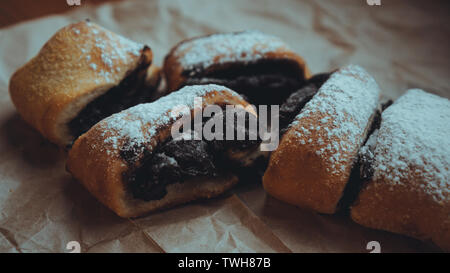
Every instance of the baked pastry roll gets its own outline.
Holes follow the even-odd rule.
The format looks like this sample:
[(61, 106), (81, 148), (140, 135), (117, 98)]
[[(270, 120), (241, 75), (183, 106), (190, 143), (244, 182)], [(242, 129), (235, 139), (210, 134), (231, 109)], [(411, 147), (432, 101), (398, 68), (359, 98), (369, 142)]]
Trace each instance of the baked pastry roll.
[(450, 100), (416, 89), (409, 91), (395, 102), (382, 113), (381, 126), (362, 151), (371, 164), (365, 164), (366, 170), (363, 176), (366, 182), (356, 202), (351, 209), (351, 216), (354, 221), (362, 225), (373, 228), (386, 230), (411, 236), (425, 240), (430, 239), (436, 244), (446, 250), (450, 250)]
[(72, 144), (73, 140), (86, 131), (101, 119), (134, 105), (151, 100), (160, 78), (160, 70), (156, 67), (148, 69), (152, 61), (152, 52), (149, 47), (132, 41), (90, 22), (83, 21), (66, 26), (57, 32), (43, 47), (36, 56), (15, 72), (11, 78), (9, 88), (12, 101), (23, 118), (51, 141), (61, 146), (67, 146)]
[(380, 90), (374, 79), (362, 67), (351, 65), (332, 73), (329, 77), (320, 87), (318, 91), (294, 119), (283, 136), (277, 149), (271, 155), (269, 165), (263, 177), (263, 184), (266, 191), (272, 196), (288, 203), (323, 213), (334, 213), (342, 196), (358, 154), (359, 149), (363, 144), (369, 131), (377, 109)]
[(213, 83), (227, 86), (244, 96), (252, 104), (279, 104), (286, 99), (289, 94), (301, 87), (310, 73), (303, 59), (289, 48), (285, 43), (278, 38), (256, 31), (245, 31), (241, 32), (216, 34), (184, 40), (176, 45), (165, 58), (163, 70), (166, 78), (169, 91), (177, 89), (185, 85), (189, 85)]
[[(188, 107), (192, 118), (208, 105), (217, 105), (223, 109), (227, 105), (238, 105), (245, 107), (249, 105), (238, 94), (223, 86), (209, 85), (201, 86), (187, 86), (152, 103), (141, 104), (111, 116), (99, 122), (86, 133), (77, 139), (69, 153), (67, 168), (92, 194), (121, 217), (136, 217), (148, 212), (202, 198), (209, 198), (222, 193), (237, 183), (238, 178), (233, 174), (235, 163), (240, 161), (239, 154), (234, 154), (233, 150), (245, 151), (257, 148), (259, 142), (248, 140), (248, 130), (246, 140), (239, 141), (202, 140), (196, 140), (189, 137), (172, 138), (172, 126), (183, 117), (182, 112), (178, 112), (180, 104)], [(253, 108), (244, 108), (245, 114), (257, 117)], [(203, 103), (195, 106), (194, 97), (202, 97)]]

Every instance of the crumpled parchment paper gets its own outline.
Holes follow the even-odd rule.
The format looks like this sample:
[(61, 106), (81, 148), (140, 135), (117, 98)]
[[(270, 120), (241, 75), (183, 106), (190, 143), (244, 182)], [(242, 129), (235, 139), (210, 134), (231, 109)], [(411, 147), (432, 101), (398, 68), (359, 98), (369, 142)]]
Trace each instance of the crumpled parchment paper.
[(150, 45), (155, 55), (155, 63), (161, 65), (164, 56), (174, 44), (185, 38), (217, 32), (257, 29), (280, 37), (305, 58), (313, 73), (331, 70), (350, 63), (361, 64), (375, 77), (386, 97), (395, 98), (408, 88), (418, 87), (445, 97), (450, 97), (449, 37), (450, 27), (447, 17), (448, 9), (439, 7), (439, 2), (427, 3), (420, 1), (382, 1), (382, 6), (368, 6), (365, 1), (175, 1), (137, 1), (126, 1), (94, 7), (84, 4), (73, 12), (27, 22), (0, 30), (0, 252), (70, 252), (65, 247), (69, 241), (79, 241), (82, 252), (368, 252), (366, 246), (369, 241), (379, 241), (382, 252), (402, 252), (437, 251), (433, 245), (402, 236), (361, 227), (342, 215), (320, 215), (285, 204), (265, 194), (259, 181), (243, 181), (232, 192), (211, 200), (196, 202), (136, 219), (121, 219), (98, 202), (65, 171), (65, 153), (48, 142), (22, 120), (13, 107), (8, 94), (8, 80), (15, 70), (35, 55), (45, 42), (60, 28), (70, 23), (87, 18), (127, 37)]

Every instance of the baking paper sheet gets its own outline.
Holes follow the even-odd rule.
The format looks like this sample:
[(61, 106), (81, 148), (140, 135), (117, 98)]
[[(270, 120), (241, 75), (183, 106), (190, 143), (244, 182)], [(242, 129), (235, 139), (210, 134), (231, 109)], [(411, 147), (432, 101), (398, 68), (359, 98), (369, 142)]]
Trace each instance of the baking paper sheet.
[(383, 252), (438, 251), (433, 245), (386, 232), (372, 230), (359, 226), (343, 215), (320, 215), (285, 204), (265, 194), (259, 181), (242, 181), (238, 187), (226, 195), (210, 200), (196, 202), (135, 219), (121, 219), (98, 202), (65, 171), (65, 153), (44, 139), (21, 119), (11, 103), (8, 92), (8, 81), (13, 72), (36, 54), (45, 42), (60, 28), (70, 23), (89, 18), (96, 23), (130, 38), (150, 45), (155, 55), (155, 63), (161, 65), (164, 56), (174, 44), (185, 38), (217, 32), (256, 29), (279, 36), (305, 58), (313, 73), (331, 70), (350, 63), (361, 64), (375, 77), (386, 97), (395, 98), (408, 88), (418, 87), (445, 97), (450, 97), (449, 41), (450, 27), (447, 18), (447, 10), (423, 1), (383, 1), (381, 6), (368, 6), (365, 1), (142, 1), (134, 0), (93, 7), (83, 4), (73, 12), (27, 22), (0, 30), (0, 148), (0, 252), (68, 252), (66, 246), (69, 241), (79, 241), (82, 252), (368, 252), (366, 246), (369, 241), (379, 241)]

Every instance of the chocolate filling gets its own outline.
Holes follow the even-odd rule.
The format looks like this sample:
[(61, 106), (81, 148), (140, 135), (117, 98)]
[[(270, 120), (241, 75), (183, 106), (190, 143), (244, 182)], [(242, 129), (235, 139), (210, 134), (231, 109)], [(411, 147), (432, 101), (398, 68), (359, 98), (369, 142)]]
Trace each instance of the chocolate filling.
[(308, 80), (304, 86), (290, 95), (280, 107), (280, 117), (279, 122), (281, 133), (282, 135), (287, 129), (287, 127), (306, 104), (310, 100), (311, 100), (318, 90), (329, 77), (330, 77), (331, 73), (320, 73), (322, 74), (317, 74)]
[[(248, 126), (241, 127), (237, 127), (237, 119), (235, 118), (234, 132), (236, 136), (238, 130), (245, 130), (245, 140), (214, 140), (208, 141), (204, 140), (182, 139), (169, 139), (151, 152), (145, 151), (143, 160), (139, 167), (132, 169), (135, 164), (136, 154), (140, 151), (139, 147), (130, 147), (126, 145), (120, 155), (127, 161), (131, 168), (129, 172), (124, 174), (124, 180), (128, 182), (129, 189), (134, 198), (140, 199), (145, 201), (160, 200), (167, 194), (167, 186), (176, 183), (182, 183), (188, 181), (189, 179), (207, 177), (212, 178), (217, 177), (233, 168), (238, 168), (240, 164), (225, 156), (227, 150), (232, 149), (242, 150), (243, 149), (255, 149), (261, 141), (255, 140), (249, 140)], [(249, 121), (249, 114), (246, 114), (246, 125)], [(204, 119), (203, 124), (208, 121)], [(226, 109), (223, 114), (226, 116)], [(224, 133), (225, 135), (225, 123), (224, 126)]]
[[(374, 173), (373, 167), (372, 167), (374, 158), (373, 157), (374, 151), (376, 147), (375, 145), (369, 145), (368, 140), (373, 135), (375, 131), (379, 129), (381, 124), (381, 113), (394, 102), (392, 100), (388, 100), (380, 105), (380, 107), (375, 113), (371, 126), (365, 139), (362, 147), (355, 162), (354, 162), (348, 182), (344, 190), (344, 192), (338, 204), (338, 208), (346, 210), (353, 204), (357, 198), (364, 184), (371, 179)], [(348, 214), (348, 211), (344, 212)]]
[(152, 87), (145, 87), (145, 79), (146, 71), (151, 62), (144, 56), (142, 56), (137, 68), (126, 76), (120, 83), (120, 84), (110, 89), (104, 94), (100, 96), (85, 106), (85, 107), (68, 125), (71, 134), (76, 138), (87, 131), (99, 121), (113, 114), (121, 111), (138, 104), (151, 101), (153, 93)]
[(143, 167), (137, 169), (136, 173), (129, 178), (131, 192), (135, 198), (147, 201), (162, 199), (167, 193), (166, 186), (178, 182), (181, 183), (194, 177), (214, 177), (218, 176), (219, 172), (214, 162), (209, 146), (205, 141), (199, 140), (170, 140), (159, 148), (143, 165)]
[(392, 100), (388, 100), (385, 102), (381, 103), (380, 107), (377, 111), (368, 134), (364, 142), (364, 146), (368, 149), (364, 152), (360, 152), (357, 163), (356, 163), (354, 168), (358, 170), (355, 176), (358, 176), (357, 180), (363, 181), (367, 181), (371, 179), (373, 175), (374, 171), (372, 166), (374, 158), (372, 156), (376, 147), (375, 145), (367, 145), (369, 138), (373, 135), (375, 131), (379, 129), (381, 125), (381, 116), (383, 111), (390, 106), (393, 102)]
[(282, 60), (262, 60), (251, 63), (242, 63), (223, 64), (224, 69), (208, 72), (198, 68), (183, 72), (188, 78), (185, 85), (205, 84), (212, 83), (226, 86), (244, 96), (250, 102), (257, 105), (262, 104), (268, 105), (281, 103), (294, 91), (301, 87), (305, 83), (305, 79), (301, 76), (303, 72), (302, 68), (294, 61), (286, 59)]

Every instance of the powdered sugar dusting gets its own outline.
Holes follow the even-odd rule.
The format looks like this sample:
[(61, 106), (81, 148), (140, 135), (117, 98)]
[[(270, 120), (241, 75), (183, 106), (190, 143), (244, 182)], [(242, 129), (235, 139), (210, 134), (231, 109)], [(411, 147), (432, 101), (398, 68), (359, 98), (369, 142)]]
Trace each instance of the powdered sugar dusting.
[[(408, 183), (409, 188), (425, 192), (431, 195), (438, 202), (449, 200), (450, 194), (450, 101), (418, 89), (413, 89), (409, 91), (383, 112), (381, 125), (377, 139), (377, 145), (375, 149), (374, 180), (381, 179), (396, 184)], [(418, 175), (423, 181), (410, 180), (413, 174)]]
[(334, 174), (344, 171), (342, 168), (347, 165), (354, 158), (350, 158), (346, 155), (351, 154), (363, 144), (364, 138), (364, 131), (368, 127), (370, 119), (377, 108), (380, 90), (374, 79), (362, 68), (356, 65), (350, 65), (332, 74), (328, 81), (325, 82), (310, 102), (308, 102), (301, 112), (295, 119), (291, 125), (307, 125), (311, 114), (323, 116), (317, 125), (306, 128), (301, 126), (296, 129), (295, 135), (300, 143), (314, 146), (316, 155), (325, 156), (330, 166), (329, 171)]
[[(81, 43), (80, 49), (87, 61), (93, 61), (90, 64), (91, 69), (96, 72), (108, 82), (113, 81), (112, 75), (114, 74), (114, 70), (119, 72), (116, 68), (119, 63), (126, 63), (129, 61), (130, 55), (136, 56), (140, 56), (143, 45), (130, 40), (119, 35), (115, 35), (108, 31), (90, 22), (84, 23), (88, 26), (87, 31), (81, 33), (79, 29), (74, 29), (74, 30), (82, 40), (94, 40), (94, 45), (92, 48), (89, 43)], [(100, 50), (101, 63), (95, 63), (91, 57), (94, 52)]]
[(235, 61), (246, 62), (254, 61), (263, 57), (265, 53), (276, 51), (280, 49), (288, 49), (288, 46), (277, 37), (271, 36), (258, 31), (243, 31), (245, 32), (216, 34), (187, 41), (178, 46), (173, 53), (178, 57), (181, 65), (187, 70), (198, 69), (205, 69), (215, 63), (237, 62)]
[(111, 116), (103, 120), (99, 124), (104, 132), (105, 139), (104, 141), (110, 149), (116, 151), (120, 149), (120, 139), (128, 138), (128, 145), (132, 147), (143, 147), (145, 143), (149, 142), (150, 138), (156, 134), (156, 129), (158, 125), (166, 124), (181, 117), (182, 113), (178, 111), (177, 112), (171, 111), (177, 109), (181, 106), (185, 106), (192, 108), (194, 104), (194, 98), (204, 96), (214, 91), (222, 92), (226, 92), (234, 96), (240, 97), (237, 93), (225, 87), (212, 84), (208, 85), (204, 85), (186, 86), (179, 90), (161, 98), (155, 102), (142, 104), (135, 106)]

